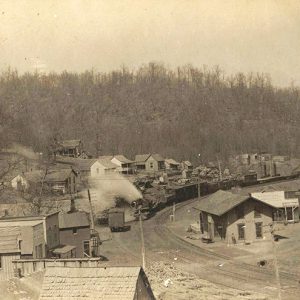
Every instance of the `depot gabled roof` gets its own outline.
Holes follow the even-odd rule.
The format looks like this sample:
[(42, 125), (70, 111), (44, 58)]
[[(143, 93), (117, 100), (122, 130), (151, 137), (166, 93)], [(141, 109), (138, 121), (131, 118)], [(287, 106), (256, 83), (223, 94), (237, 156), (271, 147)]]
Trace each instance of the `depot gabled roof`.
[(236, 194), (228, 191), (219, 190), (208, 197), (200, 199), (200, 201), (193, 207), (199, 210), (218, 216), (221, 216), (242, 203), (250, 199), (253, 199), (257, 201), (262, 202), (266, 205), (276, 208), (275, 206), (269, 203), (264, 202), (249, 195)]

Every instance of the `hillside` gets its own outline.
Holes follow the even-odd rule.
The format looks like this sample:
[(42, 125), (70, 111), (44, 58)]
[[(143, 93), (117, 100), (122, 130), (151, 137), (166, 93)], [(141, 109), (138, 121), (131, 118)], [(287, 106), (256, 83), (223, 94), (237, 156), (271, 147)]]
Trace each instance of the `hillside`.
[(88, 151), (95, 155), (122, 153), (132, 158), (136, 153), (158, 152), (165, 156), (173, 157), (177, 159), (188, 159), (197, 163), (198, 152), (204, 161), (215, 160), (216, 155), (225, 160), (230, 154), (253, 151), (267, 151), (298, 156), (300, 152), (299, 143), (300, 139), (299, 124), (300, 100), (299, 89), (292, 87), (284, 89), (274, 88), (268, 75), (260, 74), (237, 74), (229, 77), (217, 67), (210, 70), (206, 68), (199, 69), (191, 66), (179, 67), (175, 70), (171, 70), (159, 64), (151, 63), (133, 71), (124, 68), (110, 73), (97, 73), (90, 71), (83, 73), (40, 74), (36, 73), (19, 75), (16, 71), (8, 70), (0, 75), (0, 119), (1, 147), (14, 142), (33, 147), (35, 151), (48, 151), (53, 139), (79, 138), (83, 141)]

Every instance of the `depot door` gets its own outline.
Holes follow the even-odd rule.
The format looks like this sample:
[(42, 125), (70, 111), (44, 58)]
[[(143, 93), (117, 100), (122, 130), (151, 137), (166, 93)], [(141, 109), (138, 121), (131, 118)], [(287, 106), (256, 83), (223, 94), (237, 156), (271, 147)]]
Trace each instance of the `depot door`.
[(294, 219), (293, 208), (291, 207), (287, 207), (286, 210), (286, 220), (289, 221), (293, 221)]

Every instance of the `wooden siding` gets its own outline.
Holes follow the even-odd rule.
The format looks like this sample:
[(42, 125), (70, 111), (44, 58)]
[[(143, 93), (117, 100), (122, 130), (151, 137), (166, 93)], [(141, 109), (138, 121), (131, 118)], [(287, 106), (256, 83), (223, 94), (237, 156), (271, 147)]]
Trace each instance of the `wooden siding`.
[(10, 253), (8, 254), (0, 254), (1, 263), (0, 274), (0, 279), (1, 281), (6, 280), (8, 280), (14, 277), (15, 276), (13, 260), (20, 259), (20, 254), (14, 253)]

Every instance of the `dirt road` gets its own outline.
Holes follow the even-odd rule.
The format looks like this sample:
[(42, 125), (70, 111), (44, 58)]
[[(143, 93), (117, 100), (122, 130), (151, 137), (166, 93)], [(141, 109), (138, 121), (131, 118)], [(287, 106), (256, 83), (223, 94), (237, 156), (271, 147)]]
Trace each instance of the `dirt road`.
[[(160, 212), (153, 218), (143, 222), (146, 259), (146, 270), (158, 262), (170, 264), (177, 269), (197, 277), (199, 279), (208, 281), (216, 285), (221, 289), (233, 289), (243, 295), (243, 293), (249, 297), (249, 292), (255, 299), (254, 292), (272, 299), (277, 297), (277, 292), (275, 276), (272, 269), (268, 269), (260, 268), (256, 265), (247, 264), (236, 260), (229, 256), (192, 245), (172, 233), (166, 225), (169, 219), (170, 209), (168, 208)], [(118, 263), (133, 264), (141, 264), (141, 239), (139, 223), (132, 222), (130, 231), (112, 234), (112, 239), (108, 244), (103, 243), (103, 254), (109, 258), (108, 264), (114, 263), (116, 259)], [(299, 284), (298, 279), (286, 272), (280, 272), (283, 299), (298, 299), (299, 294)], [(192, 201), (188, 201), (177, 208), (179, 216), (180, 209), (185, 210), (193, 206)]]

